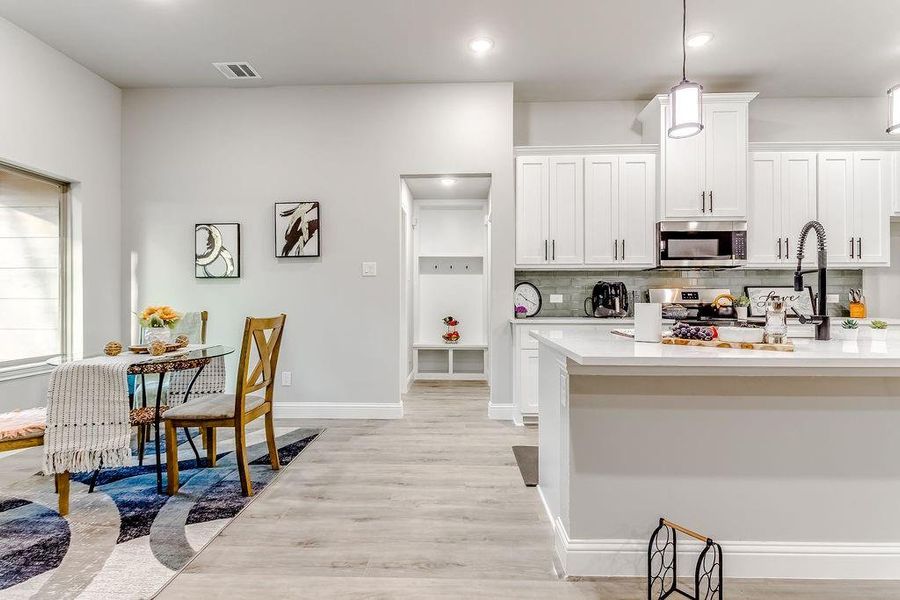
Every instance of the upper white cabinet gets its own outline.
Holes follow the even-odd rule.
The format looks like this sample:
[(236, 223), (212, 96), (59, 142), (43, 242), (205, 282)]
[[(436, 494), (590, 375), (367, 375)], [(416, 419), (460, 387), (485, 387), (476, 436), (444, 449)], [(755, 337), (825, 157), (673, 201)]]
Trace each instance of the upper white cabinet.
[(700, 134), (684, 139), (668, 138), (668, 98), (664, 95), (657, 96), (639, 115), (644, 127), (643, 136), (645, 142), (660, 144), (660, 219), (688, 220), (743, 219), (747, 217), (747, 182), (749, 103), (755, 97), (755, 93), (734, 94), (705, 94), (703, 98), (704, 129)]
[(890, 262), (890, 215), (893, 190), (892, 155), (886, 152), (823, 152), (818, 154), (818, 207), (819, 219), (825, 227), (828, 239), (828, 254), (829, 266), (888, 266)]
[[(750, 177), (748, 213), (748, 267), (796, 267), (798, 234), (805, 223), (817, 218), (817, 169), (816, 152), (755, 152), (750, 154)], [(806, 251), (805, 264), (815, 264), (815, 252)]]
[(584, 159), (580, 156), (554, 156), (549, 158), (549, 179), (550, 183), (549, 206), (548, 260), (552, 263), (571, 265), (584, 263)]
[(517, 162), (517, 242), (517, 264), (521, 266), (542, 265), (570, 268), (580, 266), (624, 268), (645, 268), (654, 266), (656, 261), (654, 250), (656, 214), (656, 157), (652, 154), (599, 154), (582, 156), (518, 157)]
[(517, 157), (516, 182), (516, 262), (523, 265), (542, 264), (548, 261), (549, 218), (550, 214), (549, 203), (549, 161), (547, 157), (529, 157)]

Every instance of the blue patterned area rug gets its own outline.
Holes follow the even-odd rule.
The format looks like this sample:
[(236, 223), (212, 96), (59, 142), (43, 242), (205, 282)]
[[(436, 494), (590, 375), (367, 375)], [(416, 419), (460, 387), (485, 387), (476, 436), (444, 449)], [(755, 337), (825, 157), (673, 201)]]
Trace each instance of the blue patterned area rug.
[[(52, 478), (39, 475), (0, 490), (0, 598), (78, 598), (84, 600), (152, 597), (280, 473), (271, 469), (263, 431), (250, 432), (248, 448), (254, 492), (251, 498), (242, 497), (231, 439), (222, 439), (226, 430), (221, 429), (216, 468), (205, 468), (205, 451), (200, 469), (183, 433), (179, 432), (179, 461), (181, 490), (173, 497), (157, 494), (153, 444), (148, 442), (144, 466), (102, 470), (94, 492), (88, 495), (89, 473), (72, 477), (70, 514), (66, 519), (58, 516)], [(278, 428), (276, 432), (282, 470), (288, 465), (320, 434), (322, 430)]]

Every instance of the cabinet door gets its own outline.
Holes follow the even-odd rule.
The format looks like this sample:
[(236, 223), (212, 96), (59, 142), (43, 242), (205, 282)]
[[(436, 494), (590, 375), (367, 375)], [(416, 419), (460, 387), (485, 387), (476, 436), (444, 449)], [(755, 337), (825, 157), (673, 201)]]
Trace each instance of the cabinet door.
[(750, 155), (750, 195), (748, 207), (748, 266), (762, 267), (783, 264), (785, 251), (782, 230), (782, 191), (781, 154), (776, 152), (759, 152)]
[(526, 350), (519, 350), (519, 387), (520, 393), (519, 397), (520, 403), (519, 410), (524, 415), (538, 415), (539, 380), (539, 351), (536, 349), (528, 349)]
[[(678, 139), (669, 138), (663, 131), (663, 180), (662, 191), (663, 217), (672, 219), (699, 218), (710, 216), (707, 211), (708, 201), (701, 196), (701, 192), (705, 190), (704, 183), (704, 152), (705, 132), (688, 138)], [(669, 107), (665, 107), (667, 116), (664, 122), (668, 122)]]
[(597, 155), (585, 157), (585, 193), (584, 197), (585, 229), (584, 237), (585, 249), (585, 263), (594, 266), (614, 266), (614, 262), (619, 258), (617, 201), (619, 194), (619, 156)]
[(547, 247), (549, 236), (549, 178), (548, 159), (544, 157), (518, 157), (517, 162), (516, 185), (516, 264), (542, 264), (547, 262)]
[(707, 213), (717, 218), (745, 218), (747, 213), (747, 179), (748, 113), (746, 104), (723, 103), (706, 105), (704, 109), (705, 143), (705, 187), (701, 189), (707, 192)]
[[(825, 152), (818, 155), (817, 173), (818, 183), (818, 201), (817, 205), (818, 219), (826, 229), (829, 266), (845, 265), (858, 263), (856, 256), (854, 224), (853, 193), (853, 154), (848, 152)], [(814, 239), (810, 238), (806, 252), (814, 252)]]
[(619, 193), (618, 202), (619, 260), (621, 264), (637, 267), (655, 266), (656, 262), (655, 243), (656, 236), (655, 217), (655, 155), (624, 155), (619, 158)]
[[(795, 264), (800, 230), (806, 223), (817, 218), (817, 187), (816, 178), (817, 166), (815, 153), (783, 153), (781, 162), (782, 166), (782, 233), (785, 245), (785, 257), (788, 263)], [(816, 253), (809, 244), (805, 253), (804, 264), (816, 265)]]
[(583, 198), (584, 192), (583, 169), (584, 159), (579, 156), (552, 156), (549, 163), (550, 171), (549, 220), (550, 262), (558, 264), (582, 264), (584, 260), (584, 247), (583, 243), (584, 227), (584, 217)]
[(891, 192), (892, 206), (892, 216), (900, 217), (900, 152), (890, 152), (892, 169), (892, 188)]
[(861, 263), (870, 266), (886, 266), (890, 264), (890, 212), (892, 180), (890, 155), (883, 152), (854, 152), (853, 190), (855, 231), (857, 239), (856, 257)]

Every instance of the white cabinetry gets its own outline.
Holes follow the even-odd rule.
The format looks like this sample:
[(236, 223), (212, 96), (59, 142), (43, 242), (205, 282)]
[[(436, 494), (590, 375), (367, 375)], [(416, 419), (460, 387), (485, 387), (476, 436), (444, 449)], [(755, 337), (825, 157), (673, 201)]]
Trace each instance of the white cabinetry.
[(644, 142), (660, 143), (660, 219), (689, 220), (742, 219), (747, 217), (747, 172), (749, 116), (748, 105), (756, 93), (737, 94), (705, 94), (703, 110), (704, 130), (691, 138), (675, 139), (667, 137), (668, 121), (668, 98), (664, 95), (657, 96), (644, 110), (639, 117), (644, 126)]
[(582, 264), (584, 259), (584, 248), (583, 244), (584, 228), (584, 159), (579, 156), (554, 156), (549, 158), (549, 179), (550, 183), (549, 202), (548, 260), (552, 263), (561, 264)]
[[(811, 152), (755, 152), (750, 155), (750, 191), (748, 211), (748, 266), (758, 268), (795, 266), (798, 235), (803, 225), (817, 216), (816, 205), (816, 154)], [(807, 252), (806, 264), (815, 263), (815, 252)]]
[(596, 154), (581, 156), (522, 156), (517, 159), (516, 201), (517, 229), (516, 249), (517, 265), (525, 267), (540, 265), (563, 268), (575, 268), (582, 266), (633, 269), (652, 267), (656, 261), (654, 250), (656, 214), (656, 156), (652, 154), (629, 153), (625, 154)]
[(890, 225), (889, 220), (892, 198), (892, 161), (889, 152), (823, 152), (818, 154), (818, 207), (819, 219), (825, 227), (828, 237), (828, 252), (829, 266), (888, 266), (890, 262)]

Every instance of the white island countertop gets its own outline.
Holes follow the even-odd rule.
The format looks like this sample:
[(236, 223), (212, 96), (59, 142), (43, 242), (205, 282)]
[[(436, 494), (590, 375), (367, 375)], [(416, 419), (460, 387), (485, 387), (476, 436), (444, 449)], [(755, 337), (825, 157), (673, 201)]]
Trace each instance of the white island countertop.
[[(900, 339), (890, 339), (885, 342), (866, 340), (855, 342), (838, 340), (818, 341), (811, 339), (793, 339), (795, 352), (783, 352), (669, 345), (657, 343), (643, 343), (611, 334), (576, 328), (529, 332), (533, 338), (579, 365), (586, 366), (623, 367), (718, 367), (785, 369), (809, 368), (840, 369), (900, 369)], [(884, 376), (895, 376), (900, 374), (884, 372)]]

